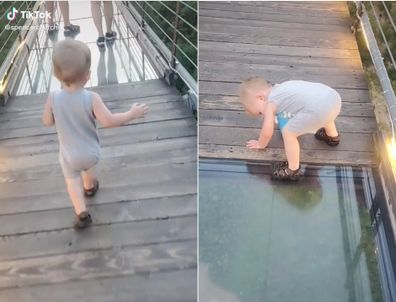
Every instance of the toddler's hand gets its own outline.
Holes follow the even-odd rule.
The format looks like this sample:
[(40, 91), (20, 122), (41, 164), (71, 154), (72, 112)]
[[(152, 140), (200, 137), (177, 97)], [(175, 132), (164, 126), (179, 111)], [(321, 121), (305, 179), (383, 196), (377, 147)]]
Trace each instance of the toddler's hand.
[(131, 107), (131, 109), (130, 110), (133, 117), (135, 119), (144, 117), (147, 112), (149, 108), (146, 104), (134, 103)]
[(264, 149), (265, 147), (260, 146), (259, 141), (257, 140), (251, 140), (247, 142), (246, 145), (249, 149)]

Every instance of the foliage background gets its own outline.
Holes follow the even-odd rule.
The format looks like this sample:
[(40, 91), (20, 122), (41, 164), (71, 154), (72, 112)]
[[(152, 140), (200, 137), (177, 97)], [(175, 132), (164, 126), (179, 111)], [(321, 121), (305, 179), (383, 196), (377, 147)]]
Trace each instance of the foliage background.
[[(197, 18), (197, 2), (193, 1), (179, 1), (180, 7), (180, 16), (190, 24), (185, 23), (185, 22), (179, 18), (178, 29), (185, 37), (179, 34), (177, 36), (177, 44), (185, 54), (183, 54), (180, 50), (176, 50), (175, 56), (179, 61), (187, 70), (196, 81), (197, 79), (197, 54)], [(133, 1), (131, 3), (140, 14), (144, 16), (145, 21), (169, 49), (172, 50), (172, 39), (174, 34), (175, 14), (171, 13), (176, 11), (176, 1), (137, 1), (139, 2)], [(176, 84), (176, 86), (183, 91), (182, 84), (179, 80)], [(190, 60), (194, 63), (193, 65)]]

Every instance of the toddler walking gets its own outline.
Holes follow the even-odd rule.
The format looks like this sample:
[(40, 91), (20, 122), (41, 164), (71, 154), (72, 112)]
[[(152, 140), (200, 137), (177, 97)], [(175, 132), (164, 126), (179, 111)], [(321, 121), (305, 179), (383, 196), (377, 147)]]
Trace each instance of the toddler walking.
[(300, 149), (298, 138), (301, 135), (309, 133), (315, 133), (315, 138), (324, 142), (331, 146), (336, 146), (340, 143), (340, 138), (335, 125), (335, 120), (341, 109), (341, 98), (337, 91), (330, 87), (323, 84), (297, 80), (287, 81), (280, 84), (272, 85), (262, 78), (258, 77), (254, 77), (245, 81), (241, 84), (239, 92), (240, 100), (247, 112), (254, 116), (262, 115), (264, 119), (259, 139), (247, 141), (247, 147), (253, 149), (264, 149), (268, 144), (273, 134), (275, 122), (278, 123), (283, 139), (287, 161), (275, 166), (272, 174), (273, 178), (283, 180), (297, 180), (300, 172)]
[(69, 195), (73, 204), (76, 217), (74, 225), (77, 229), (86, 228), (92, 221), (91, 216), (87, 210), (84, 197), (93, 197), (99, 188), (99, 182), (93, 171), (94, 166), (98, 163), (100, 156), (100, 145), (96, 125), (96, 121), (104, 127), (116, 127), (125, 124), (134, 119), (143, 117), (149, 109), (146, 105), (135, 103), (128, 111), (121, 113), (111, 113), (97, 93), (83, 89), (90, 76), (91, 55), (89, 49), (84, 43), (71, 39), (67, 39), (54, 45), (52, 58), (54, 74), (62, 85), (62, 89), (52, 92), (47, 98), (42, 118), (44, 125), (48, 127), (55, 124), (60, 146), (59, 159)]

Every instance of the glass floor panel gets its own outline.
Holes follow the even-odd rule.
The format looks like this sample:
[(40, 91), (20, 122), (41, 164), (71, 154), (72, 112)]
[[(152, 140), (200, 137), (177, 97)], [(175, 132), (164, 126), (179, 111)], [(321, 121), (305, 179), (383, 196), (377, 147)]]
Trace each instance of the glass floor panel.
[(323, 167), (306, 170), (301, 180), (296, 183), (288, 183), (271, 181), (269, 166), (232, 162), (200, 161), (199, 193), (200, 197), (199, 208), (200, 300), (207, 301), (279, 302), (284, 301), (302, 302), (313, 301), (356, 302), (383, 301), (382, 279), (384, 278), (379, 268), (376, 245), (370, 215), (367, 209), (369, 190), (373, 185), (371, 170), (354, 171), (350, 168)]
[[(98, 34), (91, 15), (91, 10), (89, 1), (81, 1), (77, 2), (69, 1), (70, 19), (72, 23), (80, 26), (80, 33), (74, 38), (87, 44), (91, 51), (91, 78), (85, 87), (100, 86), (110, 84), (125, 83), (155, 79), (159, 78), (155, 70), (147, 58), (144, 54), (137, 41), (128, 28), (116, 5), (113, 3), (114, 11), (113, 28), (117, 33), (117, 39), (113, 45), (107, 45), (104, 49), (99, 49), (96, 44)], [(16, 95), (22, 95), (49, 92), (60, 88), (60, 83), (52, 74), (52, 51), (54, 43), (65, 39), (63, 32), (64, 23), (59, 21), (59, 30), (56, 35), (49, 37), (43, 25), (39, 30), (21, 77), (16, 93)], [(56, 20), (62, 20), (58, 9), (56, 12)], [(105, 30), (105, 21), (103, 17), (103, 27)]]

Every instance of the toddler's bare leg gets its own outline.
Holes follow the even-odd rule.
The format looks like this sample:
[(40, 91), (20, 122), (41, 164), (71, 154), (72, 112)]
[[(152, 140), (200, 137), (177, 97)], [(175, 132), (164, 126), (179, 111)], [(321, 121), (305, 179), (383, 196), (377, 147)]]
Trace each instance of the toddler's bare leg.
[(282, 133), (287, 160), (289, 169), (293, 170), (297, 170), (299, 168), (300, 162), (300, 149), (299, 142), (297, 138), (299, 136), (292, 132), (291, 132), (285, 127), (282, 131)]
[(78, 177), (74, 178), (65, 178), (68, 192), (73, 204), (75, 213), (78, 215), (82, 212), (87, 210), (86, 207), (82, 182), (81, 177)]
[(107, 32), (111, 32), (112, 30), (113, 12), (113, 5), (112, 1), (104, 1), (104, 13), (106, 25), (106, 28)]
[(104, 36), (103, 32), (102, 23), (102, 14), (100, 6), (100, 1), (92, 1), (91, 4), (91, 11), (95, 26), (96, 26), (99, 36), (99, 37), (103, 37)]
[(324, 126), (326, 134), (331, 137), (335, 137), (338, 136), (338, 132), (336, 128), (336, 126), (334, 122), (334, 121), (331, 122)]
[(90, 189), (94, 187), (96, 179), (97, 179), (94, 173), (94, 167), (92, 167), (92, 168), (86, 171), (82, 171), (81, 174), (83, 182), (83, 187), (86, 189)]

